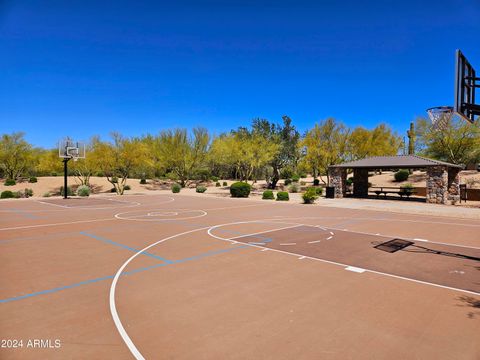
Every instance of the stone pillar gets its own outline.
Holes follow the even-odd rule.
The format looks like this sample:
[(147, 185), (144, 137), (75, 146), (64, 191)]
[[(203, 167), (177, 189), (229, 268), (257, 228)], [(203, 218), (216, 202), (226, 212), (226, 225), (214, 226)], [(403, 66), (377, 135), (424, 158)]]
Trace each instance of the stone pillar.
[(356, 197), (367, 197), (368, 195), (368, 169), (357, 168), (359, 169), (354, 169), (353, 176), (353, 196)]
[(341, 168), (331, 167), (333, 168), (329, 168), (330, 184), (331, 187), (332, 185), (335, 189), (335, 198), (343, 198), (346, 192), (346, 181), (347, 173), (346, 169), (342, 168)]
[(454, 205), (460, 202), (460, 180), (459, 173), (461, 169), (457, 168), (449, 168), (448, 171), (448, 203)]
[(448, 204), (448, 172), (446, 166), (433, 166), (427, 168), (426, 199), (427, 203)]

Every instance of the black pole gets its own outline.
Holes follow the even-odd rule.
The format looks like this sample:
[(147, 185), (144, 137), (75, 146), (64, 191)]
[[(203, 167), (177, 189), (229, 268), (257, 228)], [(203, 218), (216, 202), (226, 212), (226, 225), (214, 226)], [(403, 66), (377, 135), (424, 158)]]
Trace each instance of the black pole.
[(67, 165), (69, 158), (64, 158), (63, 163), (64, 161), (64, 199), (67, 199), (68, 192), (67, 189), (67, 183), (68, 169)]

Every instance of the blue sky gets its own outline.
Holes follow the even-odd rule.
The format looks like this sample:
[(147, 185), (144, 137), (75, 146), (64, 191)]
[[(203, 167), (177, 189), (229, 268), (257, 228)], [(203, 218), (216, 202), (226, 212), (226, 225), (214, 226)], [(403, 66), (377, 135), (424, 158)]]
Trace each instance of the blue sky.
[(112, 129), (127, 135), (155, 134), (163, 128), (204, 126), (217, 133), (248, 124), (252, 118), (261, 117), (280, 122), (282, 114), (290, 116), (301, 131), (311, 128), (315, 122), (332, 116), (352, 126), (372, 127), (381, 122), (386, 122), (402, 135), (415, 116), (424, 116), (427, 107), (453, 104), (454, 53), (458, 47), (480, 72), (480, 4), (479, 0), (435, 1), (235, 1), (42, 1), (0, 0), (0, 133), (22, 131), (27, 132), (27, 140), (39, 146), (54, 147), (58, 139), (66, 135), (85, 140), (96, 133), (106, 138)]

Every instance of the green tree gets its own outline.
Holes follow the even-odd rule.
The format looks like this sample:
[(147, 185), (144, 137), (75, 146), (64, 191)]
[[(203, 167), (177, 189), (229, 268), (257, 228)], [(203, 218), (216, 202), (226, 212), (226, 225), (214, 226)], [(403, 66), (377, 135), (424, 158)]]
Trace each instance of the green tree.
[(332, 118), (329, 118), (315, 125), (311, 130), (307, 131), (302, 143), (305, 153), (304, 160), (315, 176), (318, 172), (323, 183), (324, 181), (322, 175), (327, 175), (327, 183), (329, 183), (328, 169), (330, 165), (338, 164), (344, 161), (347, 155), (347, 143), (349, 136), (349, 131), (343, 123), (339, 122)]
[(11, 134), (2, 134), (0, 141), (0, 166), (6, 178), (11, 179), (15, 179), (23, 175), (26, 170), (33, 168), (34, 164), (34, 156), (32, 147), (24, 138), (24, 132), (15, 132)]
[(478, 120), (473, 124), (461, 119), (452, 119), (446, 126), (438, 128), (434, 126), (430, 121), (424, 118), (418, 118), (416, 122), (417, 136), (417, 142), (420, 152), (425, 156), (457, 164), (466, 164), (480, 161), (480, 123)]
[(350, 160), (356, 160), (371, 156), (383, 156), (396, 155), (398, 152), (402, 142), (400, 137), (395, 133), (385, 124), (381, 124), (370, 130), (366, 129), (362, 127), (358, 127), (353, 130), (348, 137), (347, 142), (347, 158)]
[(185, 187), (193, 177), (196, 171), (205, 164), (209, 147), (210, 137), (207, 130), (199, 127), (193, 129), (193, 136), (189, 136), (186, 129), (167, 130), (160, 133), (158, 141), (159, 141), (156, 155), (166, 168), (173, 172), (178, 176), (181, 186)]
[(269, 178), (269, 188), (274, 189), (280, 177), (280, 173), (283, 168), (290, 165), (296, 170), (301, 154), (299, 145), (300, 135), (293, 124), (291, 119), (287, 116), (282, 116), (283, 123), (282, 125), (271, 123), (265, 119), (257, 119), (253, 120), (252, 128), (253, 132), (260, 135), (271, 143), (276, 145), (277, 150), (269, 162), (272, 170), (271, 176)]
[(63, 171), (63, 165), (61, 160), (59, 157), (59, 153), (58, 149), (50, 149), (48, 150), (42, 150), (38, 152), (38, 161), (36, 167), (36, 172), (41, 175), (45, 176), (49, 176), (53, 174), (61, 174)]
[(92, 150), (89, 156), (90, 160), (94, 166), (102, 170), (108, 181), (112, 184), (119, 195), (123, 195), (127, 179), (138, 168), (151, 161), (149, 155), (148, 149), (146, 145), (137, 139), (131, 139), (125, 138), (118, 133), (112, 133), (112, 142), (104, 142), (99, 140), (93, 143)]
[(90, 142), (86, 144), (85, 155), (85, 159), (79, 159), (76, 161), (70, 162), (69, 165), (72, 172), (75, 177), (80, 183), (80, 185), (90, 186), (90, 177), (96, 172), (100, 170), (99, 164), (94, 157), (90, 156), (93, 152), (95, 147), (100, 141), (100, 137), (93, 137)]

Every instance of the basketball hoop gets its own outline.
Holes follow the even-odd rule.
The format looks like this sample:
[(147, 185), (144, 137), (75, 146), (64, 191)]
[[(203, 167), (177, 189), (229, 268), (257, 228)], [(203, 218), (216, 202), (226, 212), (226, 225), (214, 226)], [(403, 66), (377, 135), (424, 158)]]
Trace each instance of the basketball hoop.
[(427, 109), (427, 112), (434, 128), (439, 129), (445, 129), (450, 122), (454, 114), (454, 109), (450, 106), (440, 106), (438, 107), (434, 107)]

